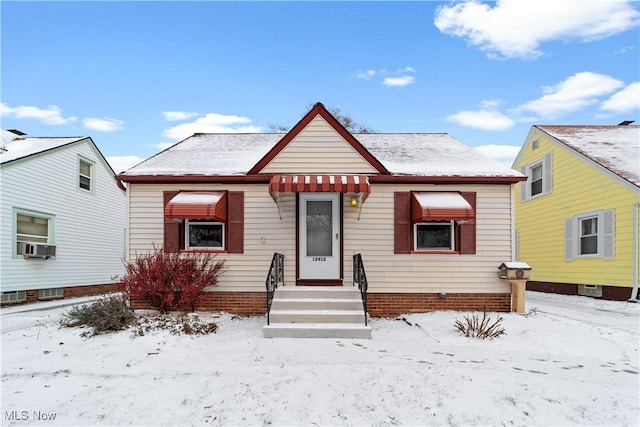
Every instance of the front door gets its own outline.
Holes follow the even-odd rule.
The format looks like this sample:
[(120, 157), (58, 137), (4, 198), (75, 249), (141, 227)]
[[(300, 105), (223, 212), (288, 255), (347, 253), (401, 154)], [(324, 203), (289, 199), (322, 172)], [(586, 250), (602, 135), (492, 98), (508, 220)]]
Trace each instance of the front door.
[(300, 280), (340, 280), (341, 241), (340, 212), (339, 206), (340, 202), (340, 193), (299, 193), (299, 248), (298, 259)]

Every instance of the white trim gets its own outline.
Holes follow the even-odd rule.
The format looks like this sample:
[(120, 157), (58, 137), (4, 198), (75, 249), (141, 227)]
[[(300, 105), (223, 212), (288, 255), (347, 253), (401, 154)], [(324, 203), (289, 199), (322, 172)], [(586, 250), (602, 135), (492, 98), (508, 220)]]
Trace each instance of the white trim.
[[(553, 188), (552, 182), (553, 178), (553, 167), (552, 152), (550, 151), (540, 158), (539, 158), (527, 164), (522, 167), (522, 173), (527, 176), (527, 180), (521, 182), (521, 200), (526, 201), (538, 198), (551, 193)], [(540, 180), (541, 187), (539, 193), (532, 195), (532, 187), (533, 169), (539, 167), (540, 167)]]

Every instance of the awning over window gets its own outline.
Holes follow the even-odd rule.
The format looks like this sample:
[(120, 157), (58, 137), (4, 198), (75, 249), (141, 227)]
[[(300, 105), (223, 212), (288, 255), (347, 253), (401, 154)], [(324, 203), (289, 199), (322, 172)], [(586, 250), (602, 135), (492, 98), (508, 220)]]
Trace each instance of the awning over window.
[(451, 220), (460, 221), (466, 221), (473, 220), (475, 215), (472, 207), (461, 194), (453, 192), (412, 192), (412, 222), (433, 221), (447, 221)]
[(165, 205), (165, 218), (174, 219), (199, 219), (212, 220), (220, 222), (226, 222), (227, 216), (227, 201), (226, 192), (179, 192)]
[(329, 192), (352, 193), (358, 193), (363, 203), (370, 193), (370, 183), (367, 176), (363, 175), (274, 175), (270, 182), (269, 191), (272, 198), (277, 201), (278, 194), (284, 192)]

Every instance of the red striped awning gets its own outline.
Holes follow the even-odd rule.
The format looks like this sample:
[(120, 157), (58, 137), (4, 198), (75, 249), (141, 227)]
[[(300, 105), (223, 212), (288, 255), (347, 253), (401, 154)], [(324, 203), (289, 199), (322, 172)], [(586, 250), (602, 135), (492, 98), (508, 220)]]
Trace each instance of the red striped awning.
[(364, 175), (274, 175), (270, 181), (269, 190), (271, 196), (275, 201), (278, 193), (287, 192), (328, 192), (351, 193), (360, 193), (363, 203), (370, 193), (370, 183), (368, 177)]
[(473, 208), (461, 194), (454, 192), (413, 192), (411, 197), (412, 201), (412, 222), (435, 221), (448, 221), (452, 220), (459, 221), (465, 221), (474, 220), (475, 216)]
[(165, 218), (174, 219), (199, 219), (214, 220), (220, 222), (226, 222), (227, 216), (227, 201), (226, 192), (180, 192), (168, 202), (165, 207)]

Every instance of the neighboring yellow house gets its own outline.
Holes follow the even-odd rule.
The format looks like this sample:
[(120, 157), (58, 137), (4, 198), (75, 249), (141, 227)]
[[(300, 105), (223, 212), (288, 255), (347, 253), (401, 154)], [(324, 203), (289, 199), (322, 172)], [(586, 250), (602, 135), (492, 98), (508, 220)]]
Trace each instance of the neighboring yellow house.
[(522, 171), (529, 178), (516, 187), (516, 257), (532, 266), (531, 278), (526, 289), (560, 293), (585, 295), (617, 300), (638, 299), (638, 265), (640, 186), (640, 127), (624, 122), (615, 126), (548, 126), (536, 125), (532, 127), (513, 165), (514, 169)]

